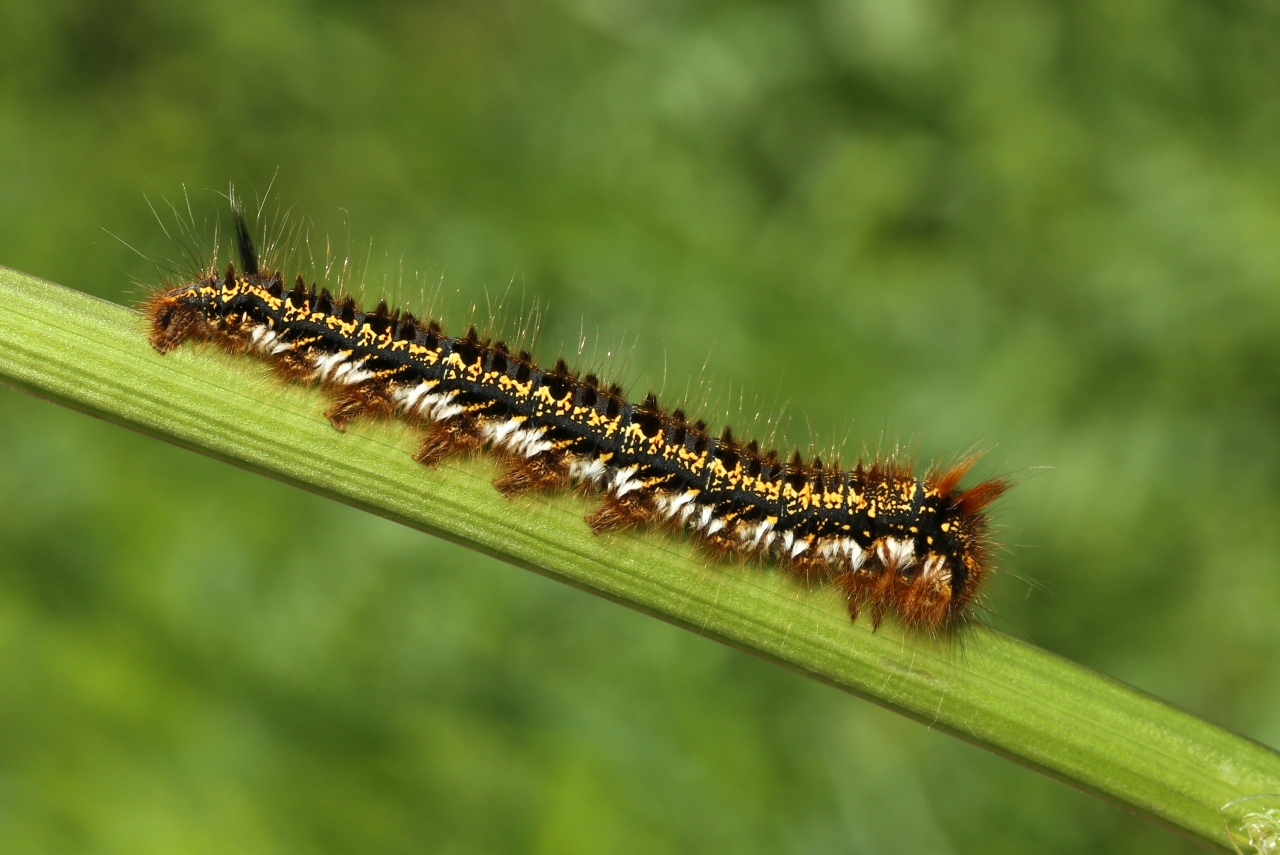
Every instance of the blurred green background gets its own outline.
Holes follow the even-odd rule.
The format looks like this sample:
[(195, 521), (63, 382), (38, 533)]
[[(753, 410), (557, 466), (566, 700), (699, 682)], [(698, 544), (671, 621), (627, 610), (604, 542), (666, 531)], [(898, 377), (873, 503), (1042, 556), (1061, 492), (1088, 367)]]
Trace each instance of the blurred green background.
[[(704, 376), (717, 420), (788, 414), (787, 445), (914, 446), (923, 461), (982, 446), (986, 472), (1011, 472), (1020, 483), (999, 508), (1002, 572), (991, 587), (989, 623), (1274, 745), (1280, 735), (1280, 49), (1280, 11), (1266, 2), (843, 0), (807, 3), (590, 0), (455, 3), (2, 0), (0, 17), (0, 263), (120, 302), (134, 302), (154, 269), (103, 229), (150, 253), (175, 256), (143, 200), (191, 198), (198, 220), (214, 220), (229, 181), (251, 194), (268, 187), (337, 242), (374, 240), (373, 254), (473, 300), (505, 292), (544, 304), (540, 357), (602, 341), (634, 389), (663, 388), (669, 401)], [(959, 741), (681, 630), (423, 535), (10, 391), (0, 396), (0, 852), (1126, 852), (1190, 850), (1171, 834)]]

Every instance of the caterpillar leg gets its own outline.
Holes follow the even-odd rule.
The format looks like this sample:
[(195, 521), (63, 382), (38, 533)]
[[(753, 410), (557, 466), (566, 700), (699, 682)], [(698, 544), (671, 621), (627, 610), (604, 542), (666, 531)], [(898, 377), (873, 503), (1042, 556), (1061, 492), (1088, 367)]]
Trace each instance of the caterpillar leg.
[(562, 455), (543, 453), (530, 458), (518, 458), (509, 460), (507, 468), (503, 476), (495, 480), (494, 485), (500, 492), (509, 497), (522, 493), (535, 490), (553, 490), (567, 487), (572, 483), (569, 468)]
[(621, 497), (610, 494), (605, 497), (602, 506), (585, 518), (594, 533), (598, 534), (630, 527), (654, 520), (657, 515), (655, 510), (639, 496), (632, 492)]
[(413, 456), (416, 461), (427, 466), (435, 466), (449, 456), (473, 453), (484, 449), (485, 441), (474, 419), (453, 418), (445, 421), (432, 423), (427, 429), (425, 437), (419, 449)]
[(287, 381), (303, 383), (309, 382), (315, 376), (315, 368), (313, 362), (304, 354), (293, 350), (289, 350), (270, 356), (270, 364), (275, 373)]
[(818, 555), (812, 550), (807, 550), (798, 556), (789, 560), (783, 565), (787, 574), (800, 581), (807, 587), (811, 587), (829, 582), (831, 578), (831, 565), (830, 561)]
[(343, 432), (349, 423), (357, 418), (365, 416), (388, 417), (394, 414), (396, 405), (390, 389), (385, 383), (369, 382), (343, 387), (338, 393), (335, 401), (325, 414), (335, 429)]

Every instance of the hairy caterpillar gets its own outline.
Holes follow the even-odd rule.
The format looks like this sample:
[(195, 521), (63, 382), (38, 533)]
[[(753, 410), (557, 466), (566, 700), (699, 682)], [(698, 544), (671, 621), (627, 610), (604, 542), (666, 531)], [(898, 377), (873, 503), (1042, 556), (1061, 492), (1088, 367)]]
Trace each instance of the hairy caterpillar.
[(480, 337), (473, 325), (463, 336), (448, 336), (440, 324), (380, 305), (366, 312), (352, 299), (298, 277), (289, 285), (281, 272), (261, 265), (242, 214), (235, 212), (238, 260), (219, 272), (217, 259), (201, 274), (155, 292), (144, 304), (152, 346), (163, 355), (188, 339), (209, 341), (230, 352), (260, 354), (287, 380), (319, 384), (335, 396), (326, 416), (339, 431), (360, 416), (400, 417), (425, 430), (416, 460), (430, 466), (453, 454), (488, 450), (505, 469), (494, 485), (506, 495), (577, 485), (604, 500), (586, 520), (596, 533), (643, 523), (683, 528), (713, 554), (773, 557), (783, 571), (810, 583), (834, 584), (843, 593), (853, 620), (865, 609), (876, 627), (891, 613), (911, 629), (937, 633), (955, 626), (975, 599), (986, 574), (990, 547), (985, 509), (1008, 488), (999, 478), (963, 488), (959, 485), (976, 458), (918, 476), (895, 459), (858, 462), (850, 469), (802, 459), (798, 451), (789, 460), (734, 437), (728, 428), (717, 437), (681, 410), (664, 410), (652, 393), (638, 403), (626, 400), (620, 387), (570, 370), (563, 359), (544, 370), (525, 352), (511, 352), (503, 342)]

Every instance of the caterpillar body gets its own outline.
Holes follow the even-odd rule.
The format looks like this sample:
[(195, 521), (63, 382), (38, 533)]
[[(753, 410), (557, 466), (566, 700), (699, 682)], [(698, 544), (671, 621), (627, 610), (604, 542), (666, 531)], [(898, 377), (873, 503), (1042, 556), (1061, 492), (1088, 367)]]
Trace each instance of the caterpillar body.
[(576, 485), (603, 500), (586, 520), (596, 534), (642, 523), (680, 527), (716, 556), (742, 555), (773, 558), (783, 571), (810, 584), (833, 584), (843, 593), (852, 619), (867, 610), (876, 628), (891, 613), (910, 629), (936, 633), (956, 627), (981, 590), (991, 550), (985, 509), (1008, 488), (999, 478), (960, 487), (975, 458), (916, 477), (909, 466), (891, 458), (842, 467), (795, 455), (789, 459), (734, 437), (728, 428), (717, 436), (680, 409), (664, 410), (652, 393), (639, 402), (628, 401), (620, 387), (570, 370), (563, 360), (543, 369), (529, 355), (479, 335), (473, 325), (463, 336), (448, 336), (440, 324), (380, 305), (370, 311), (299, 276), (289, 285), (280, 271), (261, 264), (242, 215), (236, 214), (238, 261), (219, 271), (217, 258), (204, 272), (153, 293), (144, 304), (152, 346), (163, 355), (189, 339), (208, 341), (230, 352), (259, 354), (288, 380), (318, 384), (334, 395), (326, 415), (337, 430), (364, 416), (405, 418), (425, 432), (415, 460), (431, 466), (451, 455), (486, 450), (496, 457), (505, 471), (494, 485), (505, 495)]

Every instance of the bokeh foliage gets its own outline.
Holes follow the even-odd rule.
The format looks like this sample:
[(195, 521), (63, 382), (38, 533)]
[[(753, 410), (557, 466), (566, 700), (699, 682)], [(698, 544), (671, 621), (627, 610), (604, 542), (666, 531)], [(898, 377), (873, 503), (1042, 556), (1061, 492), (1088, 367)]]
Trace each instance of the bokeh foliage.
[[(590, 0), (539, 3), (12, 3), (0, 6), (0, 263), (128, 303), (155, 271), (102, 228), (149, 252), (173, 255), (142, 198), (179, 200), (185, 183), (199, 218), (214, 218), (229, 180), (250, 194), (269, 185), (341, 248), (374, 238), (370, 292), (442, 279), (451, 304), (544, 301), (539, 355), (586, 347), (638, 388), (709, 400), (713, 415), (766, 432), (784, 411), (784, 442), (854, 453), (905, 442), (925, 461), (981, 444), (991, 470), (1022, 478), (999, 515), (1008, 549), (990, 601), (992, 623), (1266, 742), (1280, 743), (1276, 563), (1280, 501), (1280, 14), (1261, 2), (949, 3), (939, 0), (672, 4)], [(1181, 846), (1171, 835), (997, 758), (688, 633), (384, 522), (9, 392), (0, 396), (0, 546), (0, 849), (7, 851), (847, 851), (1130, 851)]]

